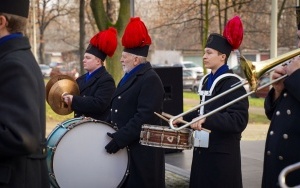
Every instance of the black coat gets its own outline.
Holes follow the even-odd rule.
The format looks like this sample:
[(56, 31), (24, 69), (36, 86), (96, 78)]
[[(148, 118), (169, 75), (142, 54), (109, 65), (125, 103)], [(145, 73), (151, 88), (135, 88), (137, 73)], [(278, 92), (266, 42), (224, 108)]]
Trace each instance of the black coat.
[(45, 85), (41, 71), (30, 49), (31, 48), (27, 38), (24, 37), (11, 39), (0, 45), (0, 112), (1, 116), (0, 121), (0, 188), (45, 188), (49, 187), (49, 182), (45, 156), (42, 152), (42, 145), (45, 145), (45, 129), (46, 125), (45, 118)]
[[(240, 147), (241, 134), (246, 127), (248, 122), (248, 113), (249, 103), (247, 97), (237, 102), (236, 102), (228, 107), (207, 117), (203, 127), (211, 130), (209, 141), (209, 147), (207, 148), (194, 147), (193, 157), (190, 180), (190, 187), (216, 188), (220, 187), (237, 188), (242, 188), (241, 160)], [(206, 105), (205, 104), (204, 113), (207, 113), (247, 93), (244, 88), (240, 86), (240, 88)], [(239, 82), (238, 78), (230, 76), (224, 78), (218, 82), (214, 89), (211, 97), (205, 97), (206, 101), (215, 96), (231, 88), (235, 83)], [(198, 116), (198, 111), (195, 112), (188, 115), (184, 118), (189, 121)]]
[(108, 122), (115, 126), (117, 126), (119, 130), (115, 133), (114, 138), (122, 149), (128, 145), (130, 152), (130, 158), (129, 175), (123, 187), (133, 188), (137, 187), (150, 188), (161, 188), (165, 187), (165, 171), (164, 150), (165, 149), (141, 145), (139, 141), (141, 129), (143, 124), (160, 125), (161, 122), (159, 118), (154, 115), (154, 112), (161, 112), (162, 108), (164, 91), (162, 83), (159, 77), (149, 63), (147, 63), (139, 70), (122, 86), (118, 86), (113, 96), (111, 106), (111, 113), (108, 119)]
[(109, 115), (111, 98), (115, 90), (115, 84), (114, 80), (110, 74), (106, 70), (103, 66), (99, 71), (94, 74), (86, 83), (85, 80), (87, 73), (81, 76), (76, 80), (78, 84), (80, 91), (80, 96), (74, 96), (72, 102), (72, 108), (74, 111), (74, 116), (77, 117), (83, 116), (87, 117), (91, 117), (95, 119), (105, 121), (108, 115)]
[[(300, 144), (300, 88), (298, 84), (300, 79), (300, 70), (298, 70), (284, 80), (285, 89), (277, 100), (273, 102), (274, 89), (271, 89), (265, 100), (265, 109), (267, 117), (271, 120), (271, 123), (268, 131), (265, 148), (262, 187), (269, 188), (278, 187), (278, 177), (283, 168), (300, 161), (300, 152), (299, 148)], [(300, 171), (298, 170), (287, 176), (286, 182), (289, 187), (293, 187), (300, 184)]]

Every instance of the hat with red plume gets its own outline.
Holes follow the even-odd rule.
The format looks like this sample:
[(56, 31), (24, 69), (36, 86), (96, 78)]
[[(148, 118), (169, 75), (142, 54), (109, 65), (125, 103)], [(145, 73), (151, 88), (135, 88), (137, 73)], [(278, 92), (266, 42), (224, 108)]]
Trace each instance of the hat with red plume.
[(90, 43), (86, 50), (86, 53), (89, 53), (94, 55), (99, 58), (103, 61), (105, 60), (107, 56), (112, 57), (117, 47), (117, 31), (115, 28), (111, 27), (109, 29), (102, 31), (101, 31), (91, 38)]
[(232, 50), (238, 49), (243, 39), (243, 26), (241, 20), (239, 16), (235, 16), (227, 22), (223, 32), (223, 36), (219, 34), (215, 33), (212, 34), (208, 37), (206, 47), (212, 48), (220, 52), (221, 53), (225, 54), (228, 58)]
[(149, 49), (149, 47), (151, 44), (151, 39), (148, 33), (148, 31), (145, 25), (138, 16), (133, 18), (130, 18), (130, 20), (124, 32), (122, 39), (122, 45), (124, 46), (124, 50), (122, 51), (134, 54), (140, 56), (147, 57)]

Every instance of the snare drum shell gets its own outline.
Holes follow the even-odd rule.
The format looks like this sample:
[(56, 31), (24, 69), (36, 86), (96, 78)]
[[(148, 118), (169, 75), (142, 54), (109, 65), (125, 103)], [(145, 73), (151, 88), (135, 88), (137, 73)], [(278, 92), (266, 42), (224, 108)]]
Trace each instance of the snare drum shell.
[(192, 138), (192, 130), (188, 129), (185, 128), (178, 131), (173, 130), (165, 126), (147, 125), (143, 125), (140, 137), (140, 143), (143, 145), (155, 147), (167, 148), (174, 149), (190, 149), (193, 147)]

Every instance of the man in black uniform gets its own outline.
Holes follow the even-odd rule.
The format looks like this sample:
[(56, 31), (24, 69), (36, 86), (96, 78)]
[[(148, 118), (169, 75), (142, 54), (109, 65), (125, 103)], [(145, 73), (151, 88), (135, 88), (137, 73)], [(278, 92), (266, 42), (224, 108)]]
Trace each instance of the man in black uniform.
[(45, 116), (45, 85), (41, 71), (31, 51), (29, 41), (26, 37), (22, 34), (26, 28), (26, 24), (29, 10), (29, 0), (1, 0), (0, 3), (0, 112), (1, 116), (0, 121), (0, 187), (19, 188), (49, 188), (49, 182), (46, 162), (45, 129), (46, 125)]
[[(278, 66), (272, 75), (272, 79), (276, 79), (286, 74), (289, 76), (273, 84), (273, 88), (269, 92), (265, 100), (265, 111), (267, 116), (271, 121), (267, 136), (264, 155), (264, 163), (263, 170), (262, 187), (266, 188), (279, 187), (278, 181), (278, 177), (281, 171), (286, 167), (300, 161), (300, 150), (298, 149), (300, 144), (300, 128), (299, 124), (300, 120), (300, 88), (298, 84), (300, 79), (300, 56), (293, 58), (289, 64), (285, 66)], [(300, 171), (298, 170), (289, 174), (286, 178), (286, 183), (290, 188), (300, 184)], [(300, 35), (300, 7), (296, 7), (297, 19), (297, 23), (298, 29), (297, 33), (298, 39), (298, 47), (300, 47), (299, 37)]]
[(130, 159), (129, 174), (126, 181), (122, 187), (126, 187), (131, 188), (135, 187), (152, 188), (161, 188), (165, 187), (165, 172), (164, 149), (140, 145), (139, 141), (141, 129), (143, 124), (160, 125), (160, 119), (153, 112), (162, 112), (163, 98), (164, 92), (163, 85), (159, 77), (153, 69), (150, 63), (146, 61), (151, 40), (146, 27), (139, 17), (131, 18), (125, 30), (122, 40), (124, 48), (121, 59), (123, 70), (125, 74), (118, 85), (111, 102), (111, 112), (108, 118), (108, 122), (115, 126), (120, 130), (113, 134), (108, 133), (109, 136), (113, 138), (105, 147), (108, 153), (116, 153), (120, 148), (129, 147), (130, 153)]
[(87, 117), (91, 117), (95, 119), (105, 121), (109, 113), (110, 108), (109, 107), (112, 95), (115, 90), (115, 83), (113, 78), (107, 71), (104, 65), (104, 62), (107, 56), (111, 57), (114, 53), (116, 49), (117, 45), (117, 33), (116, 29), (112, 27), (106, 30), (101, 31), (92, 38), (89, 45), (86, 50), (83, 61), (83, 65), (87, 73), (81, 76), (76, 80), (78, 84), (80, 91), (80, 96), (64, 95), (64, 100), (67, 104), (71, 105), (71, 109), (74, 110), (74, 116), (77, 117), (83, 116)]

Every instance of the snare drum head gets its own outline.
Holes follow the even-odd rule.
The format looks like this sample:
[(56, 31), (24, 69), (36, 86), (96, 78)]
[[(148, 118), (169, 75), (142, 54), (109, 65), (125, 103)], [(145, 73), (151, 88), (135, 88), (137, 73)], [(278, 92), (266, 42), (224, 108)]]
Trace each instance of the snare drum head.
[(116, 131), (111, 126), (101, 122), (83, 122), (85, 123), (80, 123), (66, 133), (59, 142), (53, 156), (53, 172), (58, 185), (63, 188), (88, 188), (111, 187), (117, 187), (124, 180), (128, 167), (128, 153), (126, 149), (119, 150), (116, 154), (108, 154), (104, 147), (112, 139), (107, 136), (107, 131), (112, 133)]

